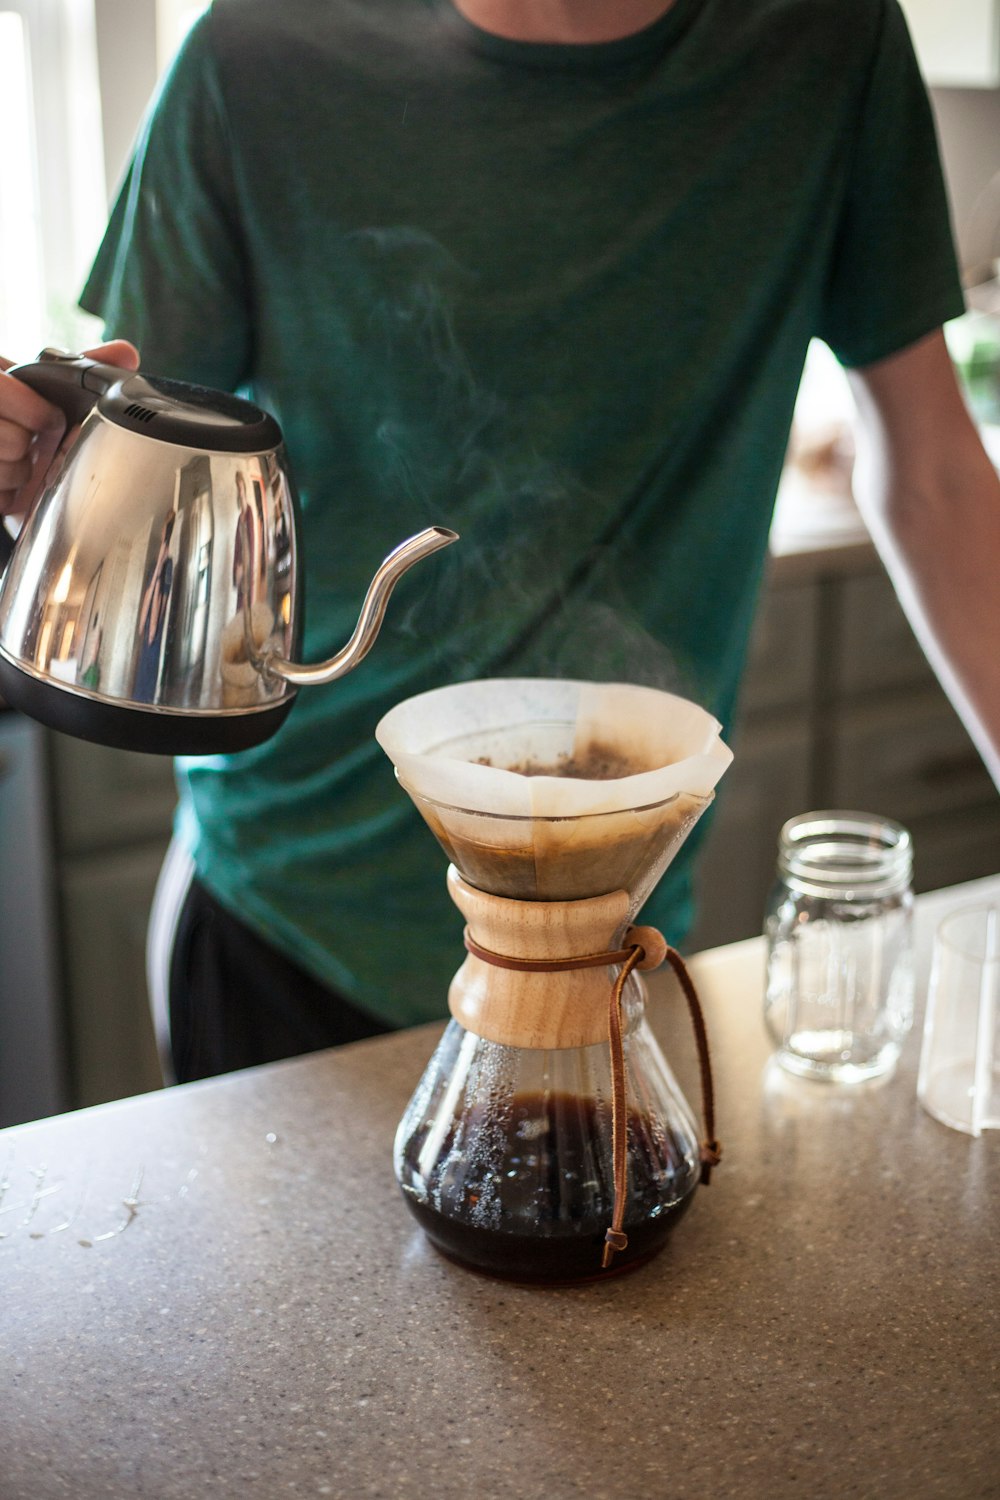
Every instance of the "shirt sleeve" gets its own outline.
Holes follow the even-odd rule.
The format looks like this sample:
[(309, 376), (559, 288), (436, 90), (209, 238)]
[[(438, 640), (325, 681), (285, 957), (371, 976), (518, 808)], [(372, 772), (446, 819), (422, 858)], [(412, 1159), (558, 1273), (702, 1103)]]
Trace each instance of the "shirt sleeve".
[(211, 12), (195, 23), (147, 114), (99, 251), (80, 298), (81, 307), (103, 318), (108, 337), (127, 337), (139, 347), (143, 366), (160, 375), (232, 390), (244, 382), (252, 370), (252, 343), (247, 261), (240, 228), (239, 199), (235, 178), (235, 153), (211, 47)]
[(900, 350), (964, 311), (964, 299), (957, 267), (933, 117), (898, 0), (883, 0), (881, 22), (859, 121), (818, 333), (846, 366), (863, 366)]

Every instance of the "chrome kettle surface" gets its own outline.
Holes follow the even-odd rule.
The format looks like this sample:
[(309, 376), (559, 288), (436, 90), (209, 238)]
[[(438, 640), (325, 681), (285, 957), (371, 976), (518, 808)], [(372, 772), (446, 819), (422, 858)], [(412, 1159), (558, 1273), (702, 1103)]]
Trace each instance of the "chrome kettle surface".
[(0, 586), (0, 692), (11, 704), (57, 729), (110, 744), (165, 753), (213, 753), (247, 748), (273, 734), (290, 710), (299, 686), (330, 681), (355, 667), (374, 641), (394, 582), (414, 562), (456, 539), (452, 531), (432, 527), (405, 542), (386, 558), (369, 587), (353, 637), (333, 659), (311, 666), (294, 662), (301, 636), (298, 508), (277, 423), (257, 407), (229, 395), (70, 358), (52, 356), (10, 372), (62, 406), (70, 424), (92, 408), (22, 529)]

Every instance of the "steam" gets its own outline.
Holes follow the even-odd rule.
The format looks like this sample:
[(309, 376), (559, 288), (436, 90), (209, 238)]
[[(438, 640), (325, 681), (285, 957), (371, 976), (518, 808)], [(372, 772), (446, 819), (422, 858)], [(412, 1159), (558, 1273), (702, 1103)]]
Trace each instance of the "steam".
[[(491, 388), (487, 372), (476, 374), (476, 351), (462, 325), (463, 305), (476, 280), (430, 234), (406, 226), (359, 231), (350, 244), (370, 278), (367, 338), (389, 375), (390, 395), (374, 429), (380, 473), (413, 503), (414, 525), (447, 524), (461, 532), (462, 542), (439, 558), (434, 587), (408, 590), (409, 608), (394, 615), (394, 628), (439, 643), (444, 669), (451, 678), (522, 673), (636, 682), (686, 695), (691, 685), (665, 645), (648, 635), (630, 604), (617, 535), (619, 521), (602, 497), (539, 451), (527, 416)], [(549, 398), (548, 417), (558, 433), (558, 395)], [(525, 411), (541, 407), (533, 392), (525, 391)], [(504, 339), (502, 312), (491, 336)], [(589, 533), (579, 518), (593, 517)]]

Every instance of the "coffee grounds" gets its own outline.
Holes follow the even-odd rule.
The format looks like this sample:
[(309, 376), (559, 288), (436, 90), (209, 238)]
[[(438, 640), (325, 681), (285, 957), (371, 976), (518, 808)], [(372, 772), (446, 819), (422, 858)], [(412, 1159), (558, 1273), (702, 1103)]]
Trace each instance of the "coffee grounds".
[[(583, 754), (560, 756), (554, 763), (542, 764), (532, 761), (525, 761), (503, 768), (515, 774), (529, 777), (546, 776), (601, 781), (623, 778), (637, 774), (651, 768), (640, 764), (612, 746), (593, 741)], [(489, 757), (481, 757), (475, 763), (489, 766), (495, 765)]]

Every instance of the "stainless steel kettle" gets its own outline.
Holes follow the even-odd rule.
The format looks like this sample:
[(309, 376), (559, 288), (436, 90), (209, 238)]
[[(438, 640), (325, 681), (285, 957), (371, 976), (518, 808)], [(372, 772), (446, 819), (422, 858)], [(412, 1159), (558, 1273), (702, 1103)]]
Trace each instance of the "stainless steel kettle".
[(300, 686), (328, 683), (358, 665), (378, 634), (393, 584), (413, 563), (457, 539), (456, 532), (434, 526), (406, 540), (383, 561), (369, 586), (353, 636), (336, 656), (312, 667), (295, 662), (301, 637), (298, 571), (298, 509), (277, 421), (251, 403), (227, 394), (46, 350), (37, 361), (8, 371), (62, 409), (69, 425), (83, 424), (14, 542), (0, 524), (0, 565), (9, 558), (0, 585), (0, 693), (12, 706), (57, 730), (118, 747), (175, 755), (239, 751), (265, 740), (284, 722)]

